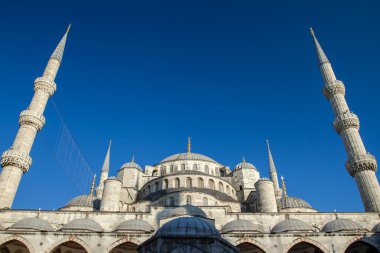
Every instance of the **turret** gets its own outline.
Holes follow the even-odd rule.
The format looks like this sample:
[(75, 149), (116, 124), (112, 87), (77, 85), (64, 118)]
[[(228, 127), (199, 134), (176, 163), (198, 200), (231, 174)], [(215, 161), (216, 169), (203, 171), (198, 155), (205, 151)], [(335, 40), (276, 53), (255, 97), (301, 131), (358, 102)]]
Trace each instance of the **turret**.
[(111, 177), (105, 181), (102, 200), (101, 199), (100, 211), (117, 211), (121, 210), (119, 205), (121, 193), (122, 185), (121, 181), (117, 178), (115, 177)]
[(357, 116), (351, 112), (345, 99), (345, 87), (342, 81), (337, 80), (331, 65), (326, 55), (322, 49), (312, 29), (311, 30), (311, 34), (313, 38), (315, 45), (319, 62), (319, 66), (321, 71), (324, 82), (323, 94), (331, 103), (335, 116), (334, 127), (342, 139), (347, 153), (348, 159), (345, 165), (348, 172), (355, 180), (361, 196), (362, 201), (367, 212), (380, 212), (380, 188), (375, 173), (377, 169), (377, 162), (374, 156), (367, 152), (359, 133), (359, 120)]
[(265, 178), (260, 178), (255, 184), (256, 192), (257, 194), (257, 198), (259, 202), (260, 210), (262, 212), (277, 212), (277, 204), (275, 195), (274, 186), (273, 182), (269, 179)]
[(107, 178), (108, 178), (110, 166), (110, 153), (112, 141), (112, 139), (109, 143), (108, 149), (106, 155), (102, 168), (100, 178), (99, 184), (96, 190), (96, 194), (97, 198), (101, 199), (102, 197), (104, 187), (104, 183)]
[(11, 208), (13, 201), (23, 174), (28, 171), (32, 163), (32, 159), (29, 155), (36, 136), (37, 132), (41, 130), (45, 123), (45, 118), (43, 114), (49, 98), (53, 95), (56, 90), (56, 85), (54, 81), (61, 63), (67, 37), (70, 27), (70, 25), (56, 48), (50, 58), (43, 74), (42, 77), (37, 78), (34, 82), (34, 95), (28, 108), (21, 112), (19, 119), (19, 129), (11, 148), (3, 153), (1, 159), (1, 165), (3, 169), (0, 175), (0, 208)]

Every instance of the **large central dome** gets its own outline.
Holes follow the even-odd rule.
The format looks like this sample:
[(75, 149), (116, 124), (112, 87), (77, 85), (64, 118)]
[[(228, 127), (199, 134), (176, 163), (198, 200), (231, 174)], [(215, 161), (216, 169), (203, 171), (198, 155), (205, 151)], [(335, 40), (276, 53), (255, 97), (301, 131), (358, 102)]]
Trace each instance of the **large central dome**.
[(193, 153), (178, 153), (180, 154), (175, 154), (168, 157), (162, 160), (160, 163), (170, 162), (174, 161), (187, 160), (197, 160), (209, 162), (217, 163), (216, 161), (211, 158), (201, 154)]

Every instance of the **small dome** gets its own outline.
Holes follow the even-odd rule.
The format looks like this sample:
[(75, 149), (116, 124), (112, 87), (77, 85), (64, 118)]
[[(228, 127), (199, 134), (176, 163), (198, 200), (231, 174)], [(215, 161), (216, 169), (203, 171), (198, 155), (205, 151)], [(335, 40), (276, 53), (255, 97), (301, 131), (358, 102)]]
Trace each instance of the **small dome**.
[(376, 233), (380, 233), (380, 223), (379, 223), (373, 227), (372, 232)]
[(78, 230), (83, 231), (98, 232), (102, 232), (103, 230), (103, 229), (98, 223), (93, 220), (86, 218), (82, 218), (84, 219), (79, 219), (73, 220), (63, 226), (62, 230)]
[(256, 229), (255, 230), (255, 226), (251, 221), (245, 220), (236, 220), (229, 222), (223, 226), (221, 231), (222, 233), (239, 232), (263, 232)]
[(304, 200), (299, 198), (287, 196), (284, 196), (280, 199), (279, 204), (280, 209), (293, 208), (306, 208), (313, 209), (311, 205)]
[(19, 221), (12, 225), (9, 229), (14, 230), (12, 229), (21, 230), (27, 230), (46, 231), (52, 231), (53, 229), (51, 225), (46, 221), (39, 218), (26, 218)]
[(252, 169), (257, 170), (255, 166), (252, 164), (244, 161), (241, 163), (237, 164), (234, 168), (235, 172), (237, 170), (244, 169), (242, 168), (247, 169)]
[(109, 177), (107, 180), (115, 180), (120, 181), (120, 179), (114, 176)]
[(275, 233), (292, 232), (312, 232), (314, 231), (313, 227), (309, 224), (303, 221), (296, 219), (288, 219), (283, 221), (282, 221), (277, 224), (272, 228), (271, 233)]
[(149, 223), (143, 220), (136, 219), (132, 219), (130, 220), (124, 221), (119, 224), (115, 229), (115, 231), (132, 231), (147, 232), (151, 232), (155, 230)]
[(100, 207), (100, 200), (96, 199), (96, 197), (95, 196), (90, 194), (91, 195), (81, 195), (76, 197), (68, 202), (64, 207), (64, 208), (69, 207), (74, 207), (72, 206), (81, 207), (91, 207), (95, 209), (99, 209)]
[(208, 218), (204, 211), (200, 208), (192, 205), (185, 205), (172, 209), (174, 210), (171, 210), (169, 217), (180, 216), (187, 215), (192, 216)]
[(363, 228), (357, 223), (349, 219), (341, 219), (339, 218), (329, 222), (323, 227), (321, 231), (326, 233), (337, 232), (356, 231), (363, 230)]
[(211, 158), (201, 154), (193, 153), (178, 153), (180, 154), (175, 154), (168, 157), (162, 160), (160, 163), (170, 162), (174, 161), (187, 160), (197, 160), (209, 162), (217, 163), (216, 161)]
[(136, 163), (132, 161), (133, 162), (129, 162), (122, 165), (121, 169), (128, 168), (135, 168), (141, 171), (142, 171), (142, 169), (139, 164)]
[(220, 237), (219, 233), (214, 226), (206, 221), (196, 217), (181, 217), (172, 220), (166, 223), (160, 228), (156, 231), (156, 236), (179, 236), (200, 237)]

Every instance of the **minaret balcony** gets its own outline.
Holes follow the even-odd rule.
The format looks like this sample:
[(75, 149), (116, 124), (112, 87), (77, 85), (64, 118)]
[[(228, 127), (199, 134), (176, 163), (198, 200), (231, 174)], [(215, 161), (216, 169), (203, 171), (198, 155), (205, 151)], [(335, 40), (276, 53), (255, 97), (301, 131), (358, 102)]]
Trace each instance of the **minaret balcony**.
[(325, 97), (329, 100), (335, 95), (338, 94), (345, 95), (345, 87), (342, 81), (336, 80), (335, 79), (334, 83), (326, 85), (325, 86), (323, 89), (323, 93)]
[(377, 163), (376, 158), (372, 155), (368, 153), (366, 154), (357, 155), (355, 156), (350, 158), (346, 161), (345, 166), (349, 174), (353, 177), (354, 177), (356, 173), (361, 172), (359, 171), (371, 170), (376, 172), (377, 168)]
[(12, 166), (20, 168), (24, 173), (27, 172), (30, 167), (32, 163), (32, 159), (29, 155), (19, 151), (11, 149), (10, 149), (2, 153), (0, 164), (3, 168), (7, 166)]
[(34, 84), (34, 91), (40, 90), (44, 91), (50, 95), (48, 96), (52, 96), (55, 92), (57, 88), (56, 83), (52, 80), (49, 78), (42, 76), (44, 77), (39, 77), (35, 79)]
[(36, 128), (37, 131), (41, 130), (45, 123), (45, 117), (41, 114), (35, 111), (27, 109), (21, 112), (19, 118), (19, 124), (20, 126), (25, 124), (30, 125), (31, 125)]
[(359, 129), (360, 126), (358, 117), (354, 113), (348, 112), (345, 113), (340, 115), (336, 117), (333, 123), (334, 127), (336, 130), (338, 134), (339, 134), (343, 131), (349, 128), (354, 128)]

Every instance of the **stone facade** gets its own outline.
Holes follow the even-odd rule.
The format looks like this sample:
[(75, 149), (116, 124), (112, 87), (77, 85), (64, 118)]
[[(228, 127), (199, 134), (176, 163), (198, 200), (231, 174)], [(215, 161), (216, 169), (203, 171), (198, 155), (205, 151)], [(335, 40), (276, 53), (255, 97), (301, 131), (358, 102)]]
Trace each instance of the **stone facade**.
[(331, 103), (336, 117), (334, 127), (342, 137), (348, 156), (346, 168), (356, 181), (367, 213), (320, 213), (300, 198), (288, 196), (283, 178), (281, 188), (278, 181), (277, 172), (268, 142), (268, 154), (270, 179), (262, 178), (255, 166), (244, 160), (232, 169), (204, 155), (191, 152), (190, 139), (187, 152), (172, 155), (153, 165), (147, 165), (144, 169), (134, 161), (123, 164), (116, 175), (109, 177), (111, 142), (108, 148), (96, 192), (94, 182), (89, 195), (78, 195), (57, 211), (25, 210), (10, 210), (22, 174), (28, 171), (32, 162), (29, 154), (37, 132), (42, 129), (45, 122), (43, 114), (48, 98), (54, 94), (56, 87), (54, 80), (61, 62), (68, 30), (51, 57), (43, 75), (35, 81), (35, 94), (29, 107), (19, 115), (20, 129), (11, 148), (3, 153), (1, 163), (3, 168), (0, 178), (0, 204), (0, 252), (18, 253), (37, 252), (71, 253), (184, 252), (189, 252), (302, 253), (329, 253), (380, 252), (380, 189), (375, 173), (377, 166), (376, 159), (366, 151), (359, 134), (359, 118), (350, 112), (344, 97), (345, 89), (343, 83), (337, 80), (331, 66), (313, 33), (325, 85), (324, 94)]

